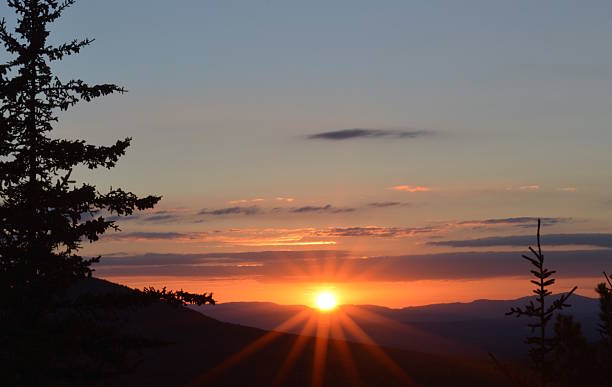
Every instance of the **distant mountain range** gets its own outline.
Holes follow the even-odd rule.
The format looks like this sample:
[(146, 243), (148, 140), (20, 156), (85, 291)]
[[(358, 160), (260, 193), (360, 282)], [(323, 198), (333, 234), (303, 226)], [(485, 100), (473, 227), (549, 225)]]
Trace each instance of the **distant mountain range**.
[[(339, 312), (347, 315), (378, 345), (408, 350), (442, 354), (469, 355), (477, 357), (486, 357), (489, 351), (511, 358), (521, 358), (526, 352), (526, 347), (523, 342), (530, 329), (526, 327), (527, 320), (504, 315), (513, 306), (524, 305), (530, 298), (526, 297), (515, 300), (478, 300), (468, 303), (450, 303), (395, 309), (370, 305), (346, 305), (339, 307)], [(308, 330), (306, 326), (309, 317), (318, 318), (319, 312), (308, 307), (295, 305), (290, 306), (259, 302), (236, 302), (219, 304), (214, 306), (207, 305), (193, 308), (203, 314), (221, 321), (269, 330), (276, 330), (289, 333), (313, 335), (321, 335), (321, 330)], [(598, 309), (598, 300), (574, 294), (570, 302), (572, 306), (563, 313), (571, 314), (581, 323), (585, 335), (591, 340), (597, 339)], [(332, 329), (329, 333), (330, 337), (364, 343), (368, 341), (361, 335), (356, 335), (349, 332), (337, 332)], [(282, 324), (298, 314), (306, 316), (301, 322), (292, 326)]]

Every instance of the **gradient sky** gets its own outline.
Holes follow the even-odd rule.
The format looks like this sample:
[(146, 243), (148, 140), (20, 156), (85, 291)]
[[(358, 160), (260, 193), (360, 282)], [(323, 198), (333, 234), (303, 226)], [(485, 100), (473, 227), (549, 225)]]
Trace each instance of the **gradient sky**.
[[(375, 270), (365, 274), (340, 268), (337, 256), (320, 258), (320, 251), (347, 254), (354, 259), (431, 254), (474, 251), (523, 251), (534, 234), (535, 217), (543, 217), (552, 250), (597, 250), (612, 248), (612, 52), (610, 47), (612, 3), (608, 1), (387, 1), (379, 2), (353, 1), (152, 1), (80, 0), (66, 15), (54, 32), (56, 41), (88, 36), (97, 40), (79, 56), (67, 59), (57, 69), (60, 74), (101, 82), (113, 81), (126, 87), (130, 93), (82, 105), (64, 115), (54, 135), (108, 144), (120, 137), (133, 136), (133, 146), (115, 170), (79, 173), (103, 190), (112, 185), (165, 196), (157, 210), (120, 222), (123, 231), (85, 248), (85, 253), (141, 259), (133, 271), (119, 270), (109, 263), (99, 269), (100, 275), (134, 285), (167, 283), (199, 291), (215, 287), (222, 301), (244, 299), (245, 284), (256, 290), (250, 298), (291, 303), (291, 297), (280, 297), (278, 289), (289, 286), (278, 271), (242, 274), (244, 265), (285, 267), (267, 257), (234, 259), (233, 252), (309, 251), (320, 266), (294, 282), (295, 303), (307, 302), (302, 288), (346, 286), (344, 300), (392, 305), (484, 298), (475, 282), (501, 276), (493, 259), (489, 275), (429, 276), (416, 269), (431, 286), (417, 286), (422, 296), (389, 297), (398, 282), (414, 285), (419, 278), (408, 276), (390, 279)], [(601, 257), (585, 261), (586, 272), (568, 266), (565, 278), (581, 278), (588, 294), (597, 276), (610, 262)], [(367, 298), (355, 296), (359, 281), (378, 282), (380, 294)], [(161, 265), (145, 265), (146, 253), (167, 253), (175, 260)], [(497, 298), (519, 295), (525, 289), (512, 285)], [(223, 264), (203, 254), (228, 253)], [(179, 269), (187, 259), (194, 272), (189, 276)], [(196, 264), (186, 254), (200, 254)], [(234, 268), (220, 274), (218, 267)], [(3, 3), (0, 14), (8, 15)]]

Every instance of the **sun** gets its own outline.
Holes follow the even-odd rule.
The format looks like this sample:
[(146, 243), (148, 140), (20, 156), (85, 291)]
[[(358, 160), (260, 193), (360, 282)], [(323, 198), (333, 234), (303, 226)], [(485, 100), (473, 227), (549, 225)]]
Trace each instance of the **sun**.
[(337, 303), (336, 298), (334, 294), (328, 291), (322, 291), (317, 294), (316, 299), (316, 306), (319, 310), (324, 311), (330, 311), (336, 307)]

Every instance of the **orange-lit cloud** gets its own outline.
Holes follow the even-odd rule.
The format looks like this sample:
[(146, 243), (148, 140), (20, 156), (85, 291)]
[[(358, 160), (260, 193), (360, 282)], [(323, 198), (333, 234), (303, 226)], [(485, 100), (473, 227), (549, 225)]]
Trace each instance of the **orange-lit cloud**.
[(295, 199), (291, 197), (284, 197), (278, 196), (280, 197), (276, 197), (276, 199), (277, 201), (290, 203), (294, 201)]
[(130, 232), (109, 234), (104, 237), (104, 240), (122, 242), (165, 241), (171, 241), (177, 243), (206, 244), (220, 244), (230, 246), (261, 247), (320, 246), (335, 245), (336, 241), (332, 240), (321, 235), (322, 238), (312, 238), (315, 234), (313, 229), (231, 229), (217, 232), (154, 232), (150, 231), (142, 232)]
[(401, 185), (397, 185), (389, 188), (389, 189), (397, 191), (414, 193), (419, 192), (427, 192), (431, 191), (431, 189), (427, 187), (423, 186)]

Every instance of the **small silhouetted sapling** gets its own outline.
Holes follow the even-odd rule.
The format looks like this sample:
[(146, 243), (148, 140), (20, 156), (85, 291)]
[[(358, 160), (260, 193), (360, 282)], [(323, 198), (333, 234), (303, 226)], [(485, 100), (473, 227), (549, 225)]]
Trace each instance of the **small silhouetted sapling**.
[(531, 274), (535, 279), (530, 281), (536, 288), (532, 290), (536, 298), (530, 300), (524, 307), (514, 307), (506, 314), (530, 319), (528, 326), (533, 333), (526, 338), (526, 343), (530, 346), (529, 355), (533, 368), (539, 374), (540, 386), (546, 386), (552, 378), (551, 371), (551, 360), (549, 355), (555, 346), (555, 339), (547, 334), (548, 325), (556, 312), (570, 306), (567, 301), (577, 288), (573, 288), (568, 292), (551, 301), (550, 286), (554, 284), (555, 280), (552, 276), (556, 272), (545, 267), (544, 262), (544, 255), (542, 251), (540, 234), (541, 222), (538, 218), (537, 235), (537, 250), (529, 246), (532, 256), (522, 255), (524, 259), (530, 262), (533, 267)]

